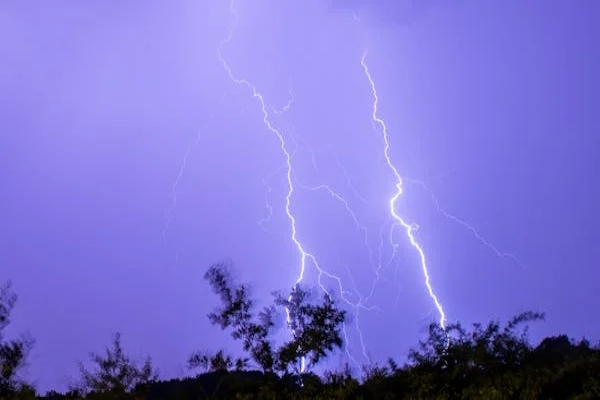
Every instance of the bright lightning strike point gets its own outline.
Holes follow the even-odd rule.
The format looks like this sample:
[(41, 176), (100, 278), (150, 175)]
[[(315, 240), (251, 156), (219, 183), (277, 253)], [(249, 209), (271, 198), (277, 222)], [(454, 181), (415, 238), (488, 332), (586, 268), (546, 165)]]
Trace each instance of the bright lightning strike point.
[(379, 100), (375, 83), (368, 66), (366, 63), (367, 52), (364, 52), (361, 60), (361, 64), (364, 73), (369, 82), (371, 93), (373, 97), (372, 110), (372, 120), (381, 127), (381, 133), (383, 137), (384, 145), (383, 153), (387, 165), (396, 179), (396, 191), (389, 201), (390, 214), (395, 221), (404, 228), (410, 243), (419, 255), (421, 268), (425, 279), (425, 285), (429, 295), (435, 305), (439, 315), (439, 325), (445, 329), (446, 319), (445, 311), (432, 286), (424, 250), (414, 237), (415, 226), (408, 223), (396, 212), (396, 204), (403, 192), (403, 181), (401, 176), (391, 159), (390, 154), (390, 144), (388, 131), (384, 120), (378, 116), (378, 108)]

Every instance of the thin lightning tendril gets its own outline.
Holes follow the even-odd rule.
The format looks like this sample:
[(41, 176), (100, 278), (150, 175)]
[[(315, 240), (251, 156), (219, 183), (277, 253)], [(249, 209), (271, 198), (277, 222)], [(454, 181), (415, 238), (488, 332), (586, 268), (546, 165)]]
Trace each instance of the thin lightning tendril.
[(194, 147), (199, 143), (202, 134), (198, 132), (195, 138), (188, 146), (184, 155), (177, 175), (171, 187), (170, 194), (171, 202), (170, 206), (167, 211), (167, 218), (161, 234), (162, 241), (164, 241), (168, 229), (173, 220), (173, 211), (177, 204), (177, 189), (185, 171), (187, 166), (188, 159), (190, 156)]
[(385, 121), (378, 116), (378, 108), (379, 100), (375, 83), (366, 61), (367, 53), (366, 51), (361, 58), (361, 64), (364, 73), (369, 83), (373, 100), (371, 117), (374, 123), (378, 124), (381, 128), (384, 144), (384, 157), (387, 165), (396, 179), (396, 193), (389, 199), (390, 214), (397, 223), (403, 227), (410, 242), (419, 255), (421, 267), (425, 280), (425, 285), (429, 295), (434, 303), (439, 315), (439, 323), (442, 328), (445, 328), (446, 318), (445, 312), (442, 305), (433, 289), (424, 251), (420, 244), (415, 240), (414, 232), (417, 228), (416, 226), (408, 223), (397, 213), (396, 208), (397, 201), (403, 193), (403, 181), (401, 176), (393, 162), (391, 161), (389, 135)]
[[(173, 220), (173, 214), (177, 204), (178, 196), (177, 190), (181, 180), (187, 168), (189, 158), (194, 150), (200, 142), (202, 138), (202, 134), (207, 128), (208, 124), (205, 124), (202, 129), (198, 130), (195, 136), (188, 145), (182, 159), (177, 175), (170, 188), (169, 197), (172, 200), (166, 213), (166, 221), (161, 234), (161, 240), (164, 242), (166, 238), (166, 234)], [(224, 92), (219, 101), (219, 105), (224, 101), (228, 93)], [(215, 116), (215, 112), (212, 112), (209, 117), (209, 121)]]
[(484, 246), (491, 250), (497, 257), (510, 259), (518, 266), (524, 269), (527, 267), (513, 254), (508, 252), (500, 251), (496, 246), (481, 235), (477, 228), (460, 218), (442, 208), (437, 198), (429, 187), (423, 181), (415, 180), (409, 181), (421, 186), (429, 193), (437, 211), (447, 218), (468, 230), (475, 238), (478, 241)]

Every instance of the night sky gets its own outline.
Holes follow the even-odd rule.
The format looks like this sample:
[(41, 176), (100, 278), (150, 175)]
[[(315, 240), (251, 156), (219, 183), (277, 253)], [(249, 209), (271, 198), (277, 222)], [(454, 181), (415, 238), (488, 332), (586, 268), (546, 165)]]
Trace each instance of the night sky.
[[(42, 389), (63, 389), (77, 377), (77, 362), (110, 344), (111, 334), (120, 330), (126, 350), (136, 357), (151, 355), (163, 378), (185, 375), (187, 358), (193, 350), (239, 349), (205, 315), (218, 303), (202, 276), (211, 262), (232, 261), (235, 278), (251, 284), (253, 294), (265, 305), (273, 290), (288, 290), (300, 276), (302, 256), (292, 237), (292, 220), (301, 248), (318, 260), (318, 267), (307, 257), (303, 284), (325, 288), (349, 310), (347, 350), (331, 358), (328, 367), (335, 368), (348, 360), (354, 365), (394, 357), (401, 362), (440, 315), (426, 287), (419, 253), (390, 213), (390, 200), (396, 193), (395, 167), (403, 179), (403, 192), (394, 205), (425, 254), (431, 285), (449, 321), (468, 323), (508, 318), (525, 309), (546, 312), (547, 320), (532, 326), (532, 339), (559, 333), (600, 340), (600, 326), (594, 318), (600, 306), (598, 187), (600, 72), (600, 1), (584, 0), (371, 2), (343, 0), (236, 0), (234, 14), (226, 1), (21, 1), (0, 2), (0, 280), (12, 280), (19, 299), (7, 334), (28, 330), (37, 341), (24, 375)], [(373, 120), (373, 92), (361, 61), (364, 56), (378, 95), (377, 115), (388, 129)]]

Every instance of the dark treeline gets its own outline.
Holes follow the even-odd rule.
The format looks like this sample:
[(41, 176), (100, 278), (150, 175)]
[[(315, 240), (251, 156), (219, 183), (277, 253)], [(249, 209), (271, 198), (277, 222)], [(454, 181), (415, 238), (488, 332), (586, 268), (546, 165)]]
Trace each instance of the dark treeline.
[[(314, 367), (343, 346), (341, 331), (346, 315), (329, 296), (318, 297), (304, 288), (296, 287), (287, 295), (275, 294), (273, 305), (257, 311), (245, 285), (233, 282), (226, 265), (217, 264), (210, 267), (205, 277), (221, 300), (221, 306), (209, 314), (210, 321), (224, 330), (241, 343), (246, 357), (233, 357), (223, 350), (212, 353), (199, 351), (189, 356), (188, 366), (197, 373), (194, 377), (161, 381), (149, 358), (142, 363), (132, 360), (122, 348), (120, 334), (115, 334), (112, 343), (103, 354), (90, 354), (91, 370), (80, 364), (80, 377), (67, 393), (48, 392), (44, 395), (37, 394), (35, 388), (18, 377), (35, 342), (27, 334), (10, 340), (2, 335), (17, 299), (9, 284), (0, 289), (0, 399), (174, 399), (488, 399), (600, 399), (600, 347), (585, 340), (575, 341), (564, 335), (545, 338), (536, 346), (530, 344), (527, 335), (528, 323), (544, 319), (542, 314), (531, 312), (519, 314), (503, 325), (495, 321), (484, 325), (476, 324), (468, 330), (458, 323), (442, 329), (437, 323), (430, 325), (428, 336), (410, 351), (406, 364), (398, 365), (391, 357), (385, 365), (366, 365), (358, 378), (348, 367), (319, 376), (312, 372)], [(283, 316), (293, 333), (288, 341), (277, 345), (273, 339), (279, 316)]]

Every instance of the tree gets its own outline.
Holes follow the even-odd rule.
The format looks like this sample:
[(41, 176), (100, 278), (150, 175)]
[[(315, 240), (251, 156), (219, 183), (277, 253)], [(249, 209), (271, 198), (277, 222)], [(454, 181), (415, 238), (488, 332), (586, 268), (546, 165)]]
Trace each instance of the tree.
[(29, 351), (33, 345), (33, 341), (29, 335), (22, 335), (19, 339), (5, 340), (3, 332), (10, 322), (10, 316), (17, 300), (17, 296), (12, 290), (11, 281), (0, 288), (0, 398), (4, 398), (8, 396), (13, 396), (20, 391), (31, 391), (31, 388), (24, 383), (18, 376), (18, 372), (24, 365)]
[(90, 359), (97, 367), (95, 371), (90, 371), (81, 363), (79, 364), (81, 376), (81, 380), (79, 389), (85, 393), (93, 392), (102, 394), (104, 399), (108, 395), (121, 395), (132, 391), (136, 386), (146, 384), (157, 379), (158, 375), (152, 366), (151, 359), (147, 358), (143, 364), (139, 366), (124, 353), (121, 343), (121, 335), (117, 333), (113, 336), (112, 348), (107, 348), (104, 356), (94, 353), (90, 353)]
[(529, 390), (539, 398), (576, 398), (581, 399), (600, 398), (600, 346), (591, 346), (588, 340), (574, 341), (564, 335), (545, 338), (531, 353), (527, 368), (531, 376)]
[(220, 350), (212, 356), (206, 353), (200, 352), (193, 353), (188, 360), (188, 366), (190, 369), (199, 368), (206, 372), (218, 372), (229, 371), (233, 369), (237, 371), (240, 371), (246, 368), (248, 364), (248, 358), (234, 358), (224, 352), (224, 350)]
[(242, 341), (243, 348), (265, 373), (273, 371), (275, 360), (271, 342), (268, 337), (271, 329), (274, 325), (271, 310), (266, 310), (260, 313), (258, 321), (254, 321), (255, 317), (252, 312), (254, 301), (248, 298), (248, 287), (242, 284), (232, 288), (232, 280), (226, 264), (215, 264), (210, 267), (205, 276), (215, 293), (219, 295), (223, 307), (210, 313), (208, 317), (211, 323), (218, 325), (223, 329), (232, 328), (231, 334), (234, 339)]
[(345, 319), (345, 311), (338, 310), (330, 296), (324, 293), (322, 303), (312, 304), (309, 300), (309, 293), (297, 285), (293, 288), (289, 297), (285, 298), (279, 294), (276, 298), (275, 304), (285, 308), (288, 318), (288, 323), (293, 335), (293, 339), (282, 346), (277, 353), (277, 369), (284, 372), (291, 372), (290, 368), (297, 374), (307, 368), (311, 368), (337, 348), (341, 348), (343, 342), (340, 327)]
[[(275, 295), (275, 305), (266, 307), (255, 316), (254, 309), (254, 301), (248, 297), (248, 287), (242, 284), (234, 285), (227, 265), (219, 263), (211, 266), (204, 276), (214, 291), (219, 296), (222, 306), (209, 314), (210, 321), (224, 329), (231, 329), (231, 335), (236, 340), (241, 340), (244, 351), (248, 352), (249, 356), (265, 373), (278, 372), (286, 374), (293, 372), (298, 375), (305, 370), (299, 367), (307, 359), (307, 367), (313, 366), (333, 351), (342, 346), (341, 327), (345, 319), (346, 312), (337, 309), (333, 300), (326, 295), (320, 303), (310, 303), (309, 292), (297, 285), (293, 288), (289, 297), (285, 298), (281, 295)], [(292, 339), (275, 350), (270, 339), (275, 325), (274, 320), (276, 306), (284, 307), (288, 316), (288, 323), (293, 333)]]
[(435, 398), (442, 392), (451, 397), (464, 393), (467, 388), (474, 391), (472, 395), (477, 394), (489, 398), (513, 397), (522, 385), (519, 372), (527, 361), (532, 350), (527, 338), (527, 326), (519, 335), (517, 328), (526, 323), (544, 319), (543, 313), (525, 312), (514, 317), (502, 328), (498, 322), (491, 322), (485, 327), (476, 323), (470, 333), (458, 323), (443, 328), (436, 324), (430, 325), (428, 340), (420, 342), (420, 348), (409, 353), (413, 376), (412, 384), (415, 392), (424, 397)]

